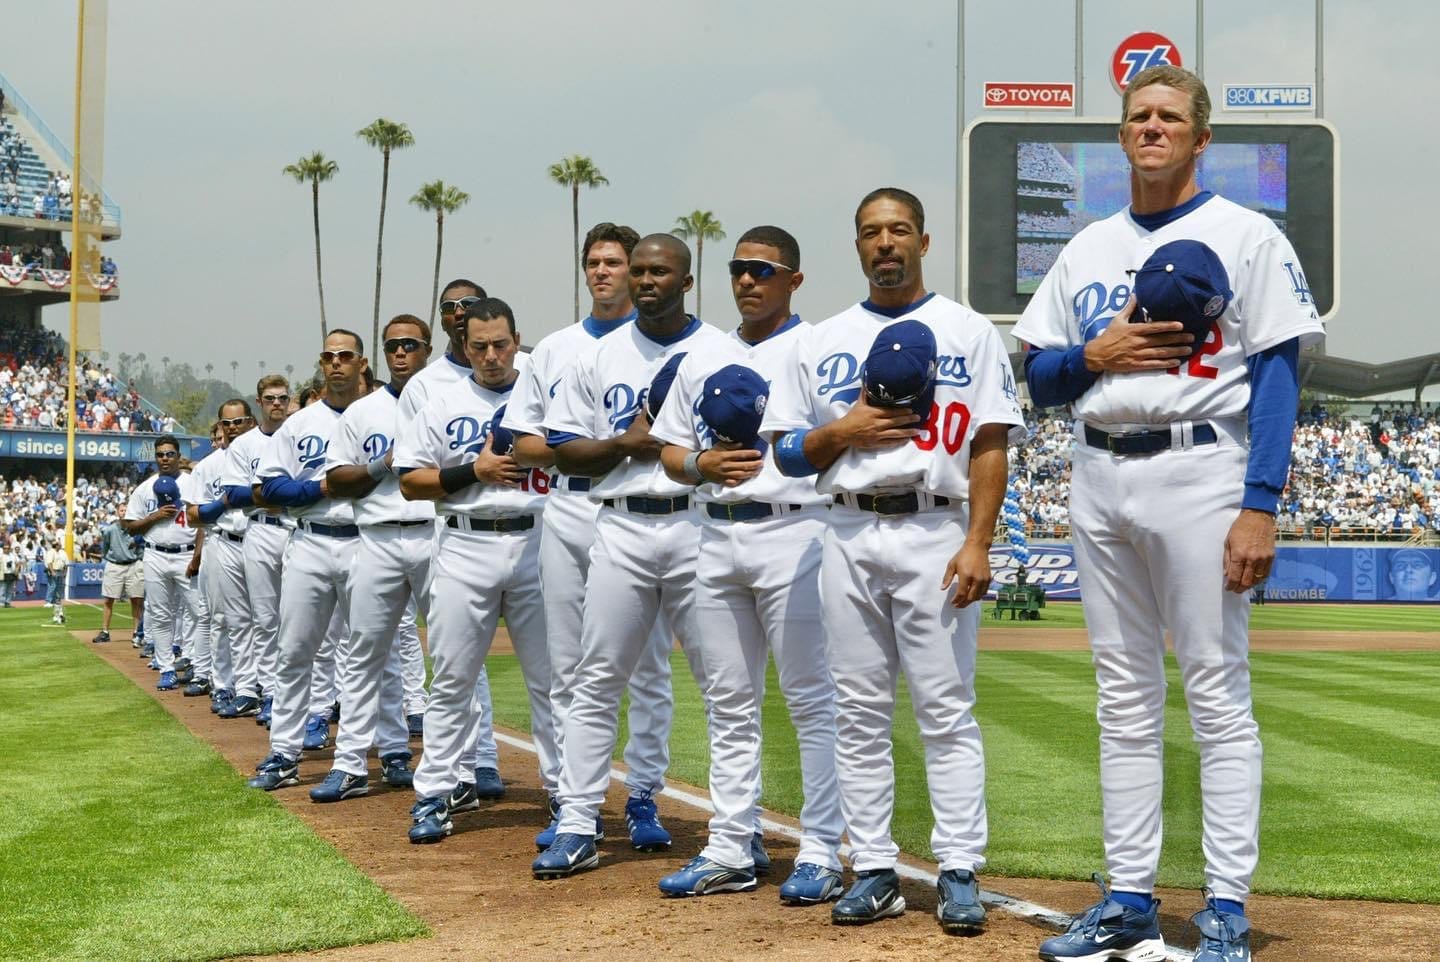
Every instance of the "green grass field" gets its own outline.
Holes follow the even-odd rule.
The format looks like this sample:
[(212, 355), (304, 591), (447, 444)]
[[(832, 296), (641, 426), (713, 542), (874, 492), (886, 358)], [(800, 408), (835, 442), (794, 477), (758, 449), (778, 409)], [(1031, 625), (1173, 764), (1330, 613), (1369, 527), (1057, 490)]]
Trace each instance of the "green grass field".
[[(1440, 609), (1433, 605), (1390, 605), (1272, 604), (1251, 608), (1251, 626), (1254, 631), (1288, 630), (1296, 631), (1317, 630), (1375, 632), (1406, 631), (1440, 631)], [(992, 616), (993, 602), (987, 602), (982, 620), (982, 627), (1065, 628), (1082, 628), (1085, 624), (1081, 603), (1075, 602), (1053, 602), (1041, 611), (1041, 619), (1034, 621), (1014, 621), (1007, 615), (999, 620)]]
[[(99, 660), (62, 629), (43, 627), (51, 612), (33, 607), (0, 612), (0, 741), (5, 747), (7, 774), (0, 782), (0, 960), (188, 960), (295, 951), (427, 935), (428, 928), (267, 795), (246, 788), (239, 774), (129, 680)], [(69, 628), (99, 628), (99, 611), (71, 605)]]
[[(1261, 866), (1254, 885), (1260, 893), (1439, 903), (1440, 794), (1435, 787), (1440, 755), (1440, 653), (1296, 652), (1252, 655), (1256, 708), (1266, 752)], [(1094, 678), (1087, 652), (980, 652), (978, 670), (979, 716), (985, 736), (991, 841), (989, 875), (1083, 879), (1102, 867)], [(1160, 884), (1197, 888), (1202, 884), (1197, 755), (1188, 726), (1181, 685), (1172, 660), (1166, 730), (1166, 838)], [(927, 857), (931, 823), (923, 770), (923, 751), (902, 680), (894, 734), (898, 790), (893, 832), (905, 851)], [(764, 805), (795, 815), (800, 805), (798, 749), (771, 666), (765, 710)], [(704, 786), (708, 778), (708, 753), (700, 697), (682, 654), (673, 656), (676, 706), (671, 773), (677, 780)], [(1314, 629), (1362, 622), (1369, 631), (1419, 626), (1418, 609), (1266, 606), (1263, 617), (1279, 626), (1292, 617)], [(497, 723), (525, 730), (529, 721), (515, 658), (495, 656), (490, 661)]]

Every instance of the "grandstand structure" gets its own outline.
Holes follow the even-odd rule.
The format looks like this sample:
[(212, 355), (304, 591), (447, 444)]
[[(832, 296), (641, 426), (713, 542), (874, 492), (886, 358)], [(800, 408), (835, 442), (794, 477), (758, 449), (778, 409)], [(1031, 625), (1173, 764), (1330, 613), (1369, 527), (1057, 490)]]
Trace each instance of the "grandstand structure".
[(1023, 142), (1017, 145), (1016, 229), (1017, 245), (1017, 292), (1024, 294), (1034, 293), (1065, 244), (1075, 234), (1074, 214), (1078, 177), (1072, 166), (1051, 143)]

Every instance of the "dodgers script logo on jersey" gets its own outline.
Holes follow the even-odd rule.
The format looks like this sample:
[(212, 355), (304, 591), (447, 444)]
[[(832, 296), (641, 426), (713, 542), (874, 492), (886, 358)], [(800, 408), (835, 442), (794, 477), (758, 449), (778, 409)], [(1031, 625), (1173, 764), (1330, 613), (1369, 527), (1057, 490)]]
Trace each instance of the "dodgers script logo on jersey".
[(617, 383), (607, 388), (602, 396), (608, 422), (614, 430), (621, 431), (628, 429), (643, 406), (649, 387), (638, 390), (625, 383)]
[(296, 445), (298, 459), (303, 469), (319, 468), (326, 463), (326, 454), (328, 450), (328, 441), (316, 435), (307, 435), (297, 440)]
[[(1106, 330), (1117, 314), (1124, 309), (1132, 294), (1132, 287), (1123, 283), (1109, 289), (1103, 282), (1095, 281), (1081, 288), (1072, 298), (1072, 312), (1083, 342), (1087, 343)], [(1218, 354), (1224, 348), (1224, 337), (1217, 321), (1212, 321), (1205, 339), (1182, 365), (1166, 369), (1168, 373), (1179, 374), (1182, 370), (1190, 376), (1214, 380), (1220, 371), (1205, 360)], [(1014, 383), (1009, 381), (1006, 385), (1006, 395), (1014, 399)], [(1139, 322), (1140, 318), (1132, 316), (1132, 320)]]
[(373, 462), (384, 457), (393, 446), (393, 440), (382, 433), (377, 432), (371, 434), (365, 438), (362, 447), (368, 462)]
[[(837, 352), (826, 357), (817, 365), (816, 373), (823, 380), (815, 393), (822, 398), (833, 393), (832, 402), (853, 403), (860, 397), (860, 387), (849, 387), (860, 380), (860, 364), (854, 355), (844, 352)], [(968, 387), (974, 381), (968, 370), (967, 359), (962, 355), (938, 355), (935, 384), (939, 386)], [(1015, 388), (1011, 379), (1010, 388)]]
[(479, 419), (471, 416), (460, 416), (450, 420), (445, 427), (446, 436), (452, 439), (447, 445), (450, 450), (462, 450), (467, 453), (479, 454), (483, 449), (489, 430), (490, 424), (488, 420), (482, 425)]

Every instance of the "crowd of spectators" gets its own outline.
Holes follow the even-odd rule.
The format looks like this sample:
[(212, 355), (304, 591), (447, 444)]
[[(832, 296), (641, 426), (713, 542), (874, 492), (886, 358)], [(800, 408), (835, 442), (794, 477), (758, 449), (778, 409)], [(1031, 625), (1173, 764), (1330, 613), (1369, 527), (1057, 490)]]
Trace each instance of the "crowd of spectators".
[[(48, 270), (70, 270), (72, 266), (71, 253), (60, 240), (56, 239), (42, 242), (33, 242), (16, 248), (8, 244), (0, 245), (0, 266), (24, 265), (27, 269), (27, 276), (31, 279), (38, 279), (36, 271), (41, 268)], [(92, 248), (90, 258), (90, 273), (114, 277), (118, 270), (114, 260)]]
[[(0, 215), (21, 216), (52, 220), (69, 219), (74, 198), (73, 186), (68, 173), (47, 171), (43, 188), (37, 182), (33, 189), (26, 191), (22, 186), (22, 163), (25, 147), (24, 140), (8, 119), (0, 118)], [(81, 209), (82, 218), (99, 222), (102, 211), (100, 197), (85, 194)]]
[[(0, 551), (13, 551), (21, 563), (21, 577), (16, 585), (16, 601), (36, 596), (35, 581), (48, 550), (63, 549), (66, 508), (63, 469), (28, 463), (17, 473), (8, 478), (0, 473)], [(108, 468), (104, 471), (77, 475), (75, 503), (75, 561), (97, 561), (101, 555), (101, 529), (123, 515), (133, 486), (141, 479), (138, 473), (126, 473), (123, 469)]]
[(1053, 145), (1047, 143), (1031, 142), (1022, 142), (1017, 145), (1017, 166), (1019, 179), (1043, 183), (1064, 184), (1073, 188), (1077, 180), (1076, 172)]
[(1040, 280), (1046, 275), (1054, 264), (1064, 246), (1061, 242), (1044, 243), (1040, 242), (1020, 242), (1016, 244), (1017, 262), (1017, 280)]
[[(42, 330), (8, 329), (0, 332), (0, 428), (62, 430), (66, 428), (67, 403), (66, 354), (64, 342), (56, 333)], [(109, 368), (82, 358), (78, 366), (76, 409), (78, 430), (132, 433), (170, 433), (180, 428), (174, 418), (147, 409), (138, 393), (115, 376)]]
[[(1300, 413), (1292, 445), (1292, 464), (1288, 485), (1282, 497), (1276, 524), (1281, 537), (1342, 540), (1403, 539), (1421, 531), (1440, 532), (1440, 405), (1382, 405), (1335, 413), (1318, 403)], [(1027, 411), (1028, 438), (1010, 450), (1011, 483), (1027, 520), (1027, 536), (1036, 539), (1061, 539), (1068, 536), (1068, 506), (1073, 428), (1071, 420), (1054, 412)]]
[(1039, 231), (1064, 234), (1068, 237), (1076, 233), (1077, 227), (1074, 215), (1069, 212), (1059, 214), (1021, 210), (1017, 214), (1017, 229), (1022, 232), (1029, 231)]

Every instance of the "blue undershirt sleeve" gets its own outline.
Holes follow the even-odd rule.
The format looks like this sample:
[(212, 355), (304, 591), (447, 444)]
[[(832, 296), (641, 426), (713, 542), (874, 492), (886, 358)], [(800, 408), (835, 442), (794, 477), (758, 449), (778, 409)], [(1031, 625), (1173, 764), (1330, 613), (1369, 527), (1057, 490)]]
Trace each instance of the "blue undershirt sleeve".
[(199, 518), (202, 523), (209, 524), (214, 523), (224, 512), (227, 508), (226, 504), (222, 501), (216, 500), (197, 506), (197, 510)]
[(1032, 398), (1037, 406), (1045, 408), (1064, 406), (1079, 398), (1098, 380), (1100, 375), (1087, 369), (1084, 362), (1084, 344), (1064, 350), (1029, 347), (1025, 359), (1025, 374)]
[(254, 506), (253, 494), (250, 487), (241, 485), (225, 486), (225, 498), (230, 508), (245, 508)]
[(545, 437), (547, 445), (552, 448), (574, 440), (581, 439), (580, 435), (564, 432), (549, 432)]
[(261, 483), (261, 496), (269, 504), (289, 507), (309, 505), (321, 499), (320, 481), (301, 481), (287, 477), (269, 477)]
[(1299, 342), (1297, 337), (1247, 358), (1251, 393), (1248, 411), (1250, 446), (1241, 507), (1275, 513), (1288, 476), (1299, 395), (1298, 366)]

